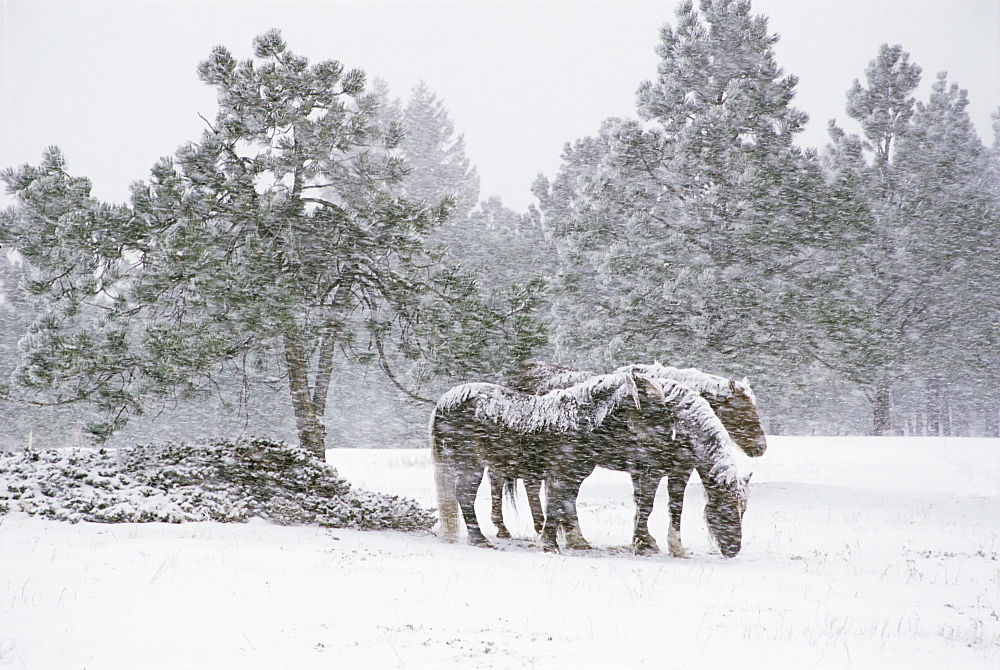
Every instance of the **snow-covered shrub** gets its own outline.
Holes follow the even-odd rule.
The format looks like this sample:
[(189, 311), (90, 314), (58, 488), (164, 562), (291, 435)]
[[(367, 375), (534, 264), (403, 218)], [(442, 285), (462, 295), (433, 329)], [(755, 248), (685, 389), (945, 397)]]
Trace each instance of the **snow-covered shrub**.
[(217, 440), (205, 443), (149, 445), (115, 450), (77, 448), (39, 451), (0, 452), (0, 513), (22, 511), (61, 520), (105, 522), (167, 522), (200, 521), (243, 522), (255, 516), (283, 524), (315, 524), (332, 527), (414, 530), (429, 529), (436, 520), (434, 513), (409, 499), (354, 489), (330, 466), (317, 462), (305, 450), (283, 443), (254, 438), (236, 442)]

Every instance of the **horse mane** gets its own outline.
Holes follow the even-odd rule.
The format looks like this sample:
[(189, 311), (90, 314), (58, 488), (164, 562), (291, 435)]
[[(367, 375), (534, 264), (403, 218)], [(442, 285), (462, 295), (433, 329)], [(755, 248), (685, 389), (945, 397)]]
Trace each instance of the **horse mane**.
[(489, 389), (497, 386), (496, 384), (481, 382), (470, 382), (461, 384), (453, 387), (444, 393), (439, 399), (436, 404), (435, 410), (447, 411), (452, 410), (466, 401), (471, 397), (478, 395), (481, 392), (489, 392)]
[(595, 373), (577, 370), (545, 361), (533, 359), (524, 363), (520, 370), (513, 374), (506, 377), (502, 382), (507, 387), (524, 393), (535, 394), (543, 394), (556, 389), (563, 389), (581, 382), (595, 375)]
[(625, 367), (634, 369), (638, 374), (658, 378), (668, 378), (681, 383), (700, 393), (727, 399), (737, 391), (744, 395), (757, 407), (756, 399), (747, 379), (735, 380), (725, 377), (704, 372), (696, 368), (679, 368), (656, 363), (652, 364), (637, 364)]
[(684, 437), (694, 453), (696, 462), (700, 464), (699, 474), (709, 484), (731, 484), (739, 478), (738, 462), (735, 457), (737, 446), (708, 402), (696, 391), (678, 380), (668, 377), (657, 377), (638, 374), (639, 378), (649, 383), (657, 394), (676, 416), (675, 430)]
[[(737, 380), (704, 372), (696, 368), (681, 368), (665, 366), (657, 362), (652, 364), (633, 364), (620, 367), (613, 372), (618, 373), (631, 371), (647, 377), (672, 379), (689, 387), (699, 393), (711, 395), (720, 398), (729, 398), (736, 392), (740, 392), (756, 407), (757, 401), (747, 379)], [(545, 361), (532, 359), (526, 362), (519, 371), (503, 380), (504, 385), (524, 393), (541, 394), (557, 389), (562, 389), (582, 382), (591, 377), (596, 376), (594, 372), (577, 370)]]
[(522, 434), (542, 432), (574, 432), (593, 429), (601, 425), (609, 414), (624, 402), (632, 402), (636, 395), (634, 379), (631, 373), (623, 372), (588, 377), (582, 382), (563, 389), (557, 389), (541, 395), (525, 393), (496, 384), (478, 382), (459, 385), (445, 393), (438, 401), (436, 409), (443, 412), (454, 411), (461, 405), (472, 403), (476, 420), (491, 422)]

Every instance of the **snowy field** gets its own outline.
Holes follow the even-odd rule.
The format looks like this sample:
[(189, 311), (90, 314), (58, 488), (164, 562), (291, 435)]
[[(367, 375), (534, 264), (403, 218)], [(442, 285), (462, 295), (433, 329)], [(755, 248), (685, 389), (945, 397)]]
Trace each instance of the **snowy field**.
[[(329, 530), (266, 524), (66, 524), (17, 514), (0, 517), (0, 667), (37, 669), (234, 668), (754, 668), (1000, 668), (1000, 440), (947, 438), (771, 438), (768, 454), (747, 463), (754, 471), (741, 555), (728, 561), (712, 551), (700, 514), (705, 499), (696, 479), (689, 486), (682, 535), (692, 558), (636, 557), (627, 552), (632, 510), (627, 476), (601, 470), (586, 481), (579, 500), (582, 530), (601, 549), (555, 555), (541, 554), (528, 539), (527, 515), (514, 524), (523, 536), (492, 551), (442, 543), (431, 534)], [(328, 457), (355, 486), (413, 497), (427, 505), (434, 505), (430, 454), (424, 450), (337, 450)], [(649, 526), (665, 546), (666, 514), (661, 498)]]

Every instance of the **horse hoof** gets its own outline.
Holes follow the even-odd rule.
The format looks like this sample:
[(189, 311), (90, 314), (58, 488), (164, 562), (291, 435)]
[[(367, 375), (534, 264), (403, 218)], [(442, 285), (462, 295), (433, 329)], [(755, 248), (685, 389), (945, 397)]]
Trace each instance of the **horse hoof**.
[(650, 555), (656, 555), (660, 553), (658, 546), (654, 540), (650, 542), (637, 542), (633, 544), (633, 552), (637, 555), (649, 556)]
[(578, 528), (571, 528), (565, 532), (566, 547), (571, 549), (578, 550), (590, 550), (593, 548), (585, 538)]
[(499, 539), (511, 539), (511, 534), (506, 528), (500, 527), (502, 528), (498, 528), (496, 536)]
[(493, 547), (484, 537), (480, 538), (473, 538), (469, 537), (469, 544), (475, 547), (492, 549)]

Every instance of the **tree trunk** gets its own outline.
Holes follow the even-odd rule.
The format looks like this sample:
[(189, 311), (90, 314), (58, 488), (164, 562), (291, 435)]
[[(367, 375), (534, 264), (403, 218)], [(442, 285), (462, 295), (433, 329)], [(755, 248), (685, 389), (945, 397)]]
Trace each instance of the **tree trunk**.
[(927, 417), (927, 435), (934, 436), (939, 436), (942, 434), (941, 429), (941, 390), (942, 382), (940, 376), (936, 374), (929, 375), (925, 382), (926, 409)]
[(308, 370), (308, 358), (298, 332), (290, 329), (284, 336), (284, 349), (289, 378), (289, 386), (300, 445), (321, 461), (325, 461), (325, 438), (326, 434), (323, 414), (317, 410), (310, 393)]
[(882, 374), (876, 382), (874, 397), (872, 401), (873, 407), (873, 431), (876, 436), (887, 435), (890, 431), (890, 413), (891, 405), (890, 382), (888, 376)]
[(320, 339), (316, 379), (312, 395), (312, 402), (314, 411), (320, 418), (321, 423), (325, 423), (324, 418), (334, 365), (334, 355), (337, 342), (337, 326), (331, 321), (326, 324)]
[(942, 396), (942, 435), (949, 437), (953, 435), (952, 407), (949, 395), (947, 391), (947, 386), (945, 386)]

